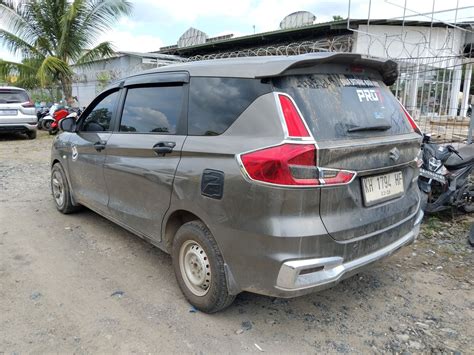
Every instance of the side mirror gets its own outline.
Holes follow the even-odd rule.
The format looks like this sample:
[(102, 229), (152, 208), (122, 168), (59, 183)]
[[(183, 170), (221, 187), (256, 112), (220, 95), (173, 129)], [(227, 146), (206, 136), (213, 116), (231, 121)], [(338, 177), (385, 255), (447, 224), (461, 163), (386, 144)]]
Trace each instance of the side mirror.
[(59, 122), (59, 126), (62, 131), (69, 132), (74, 132), (76, 127), (76, 122), (75, 117), (66, 117)]

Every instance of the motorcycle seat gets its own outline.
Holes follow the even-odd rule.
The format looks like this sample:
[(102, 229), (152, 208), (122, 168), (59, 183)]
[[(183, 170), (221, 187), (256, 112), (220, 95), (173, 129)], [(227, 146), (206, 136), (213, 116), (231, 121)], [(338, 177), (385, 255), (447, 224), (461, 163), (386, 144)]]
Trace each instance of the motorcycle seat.
[(453, 170), (462, 168), (474, 162), (474, 145), (467, 145), (458, 149), (459, 153), (459, 154), (463, 159), (459, 158), (456, 154), (452, 154), (447, 160), (444, 165), (445, 165), (447, 169)]

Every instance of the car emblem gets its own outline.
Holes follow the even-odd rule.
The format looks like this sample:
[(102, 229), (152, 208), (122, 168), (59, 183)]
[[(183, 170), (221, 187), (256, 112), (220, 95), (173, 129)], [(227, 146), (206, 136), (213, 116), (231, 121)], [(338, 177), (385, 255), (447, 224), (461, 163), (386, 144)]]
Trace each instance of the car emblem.
[(396, 162), (398, 161), (400, 157), (400, 153), (398, 149), (396, 147), (390, 150), (390, 159), (391, 159)]
[(77, 160), (78, 154), (77, 148), (74, 144), (72, 147), (72, 156), (71, 156), (73, 161)]

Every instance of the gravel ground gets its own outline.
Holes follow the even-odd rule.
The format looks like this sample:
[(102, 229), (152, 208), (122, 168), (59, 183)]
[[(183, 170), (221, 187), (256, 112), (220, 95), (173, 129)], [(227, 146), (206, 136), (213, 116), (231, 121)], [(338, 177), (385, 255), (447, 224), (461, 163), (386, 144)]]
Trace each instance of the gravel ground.
[(473, 250), (466, 242), (467, 229), (474, 220), (473, 216), (449, 215), (426, 218), (417, 242), (359, 275), (344, 281), (332, 289), (291, 300), (277, 299), (245, 293), (241, 294), (229, 309), (214, 315), (208, 315), (194, 311), (182, 296), (174, 277), (169, 256), (119, 227), (88, 210), (66, 217), (56, 211), (49, 191), (49, 154), (52, 138), (41, 132), (34, 141), (11, 135), (0, 136), (0, 353), (52, 352), (57, 353), (165, 352), (172, 353), (300, 353), (330, 352), (349, 353), (410, 352), (473, 353), (474, 306), (473, 287)]

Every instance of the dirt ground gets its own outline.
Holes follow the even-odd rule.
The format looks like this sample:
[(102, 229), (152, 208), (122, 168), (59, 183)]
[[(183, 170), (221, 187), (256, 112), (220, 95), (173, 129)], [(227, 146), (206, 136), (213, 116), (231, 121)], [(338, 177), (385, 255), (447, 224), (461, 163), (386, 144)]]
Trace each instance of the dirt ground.
[(291, 300), (284, 300), (244, 293), (239, 295), (232, 307), (215, 315), (208, 315), (194, 311), (182, 296), (174, 277), (169, 256), (119, 227), (88, 210), (67, 217), (56, 211), (49, 189), (49, 158), (52, 138), (42, 132), (34, 142), (14, 135), (0, 136), (0, 353), (10, 354), (25, 353), (189, 353), (194, 354), (225, 353), (352, 353), (407, 352), (474, 353), (473, 249), (466, 242), (467, 231), (474, 217), (458, 215), (453, 218), (451, 214), (425, 219), (422, 232), (417, 242), (359, 275), (344, 281), (332, 289)]

